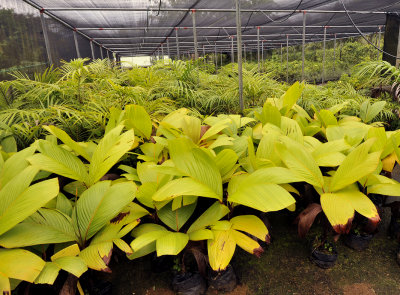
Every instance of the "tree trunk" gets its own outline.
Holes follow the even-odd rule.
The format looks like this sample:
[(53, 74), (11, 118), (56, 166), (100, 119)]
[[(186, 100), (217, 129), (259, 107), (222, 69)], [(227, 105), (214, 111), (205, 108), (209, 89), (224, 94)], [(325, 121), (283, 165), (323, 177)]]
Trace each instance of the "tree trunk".
[(76, 293), (78, 278), (75, 276), (71, 274), (68, 274), (68, 276), (59, 294), (60, 295), (75, 295)]

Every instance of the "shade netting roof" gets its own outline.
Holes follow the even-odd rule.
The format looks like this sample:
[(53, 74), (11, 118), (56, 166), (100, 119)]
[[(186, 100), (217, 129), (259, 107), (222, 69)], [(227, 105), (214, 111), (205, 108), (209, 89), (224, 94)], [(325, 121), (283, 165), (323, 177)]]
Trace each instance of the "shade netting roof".
[[(176, 52), (176, 29), (178, 34), (180, 52), (193, 51), (193, 31), (192, 10), (195, 14), (197, 35), (200, 50), (214, 51), (216, 45), (219, 50), (229, 50), (231, 43), (229, 36), (236, 36), (235, 0), (71, 0), (23, 0), (39, 9), (43, 9), (48, 16), (61, 20), (80, 33), (106, 48), (121, 55), (145, 55), (154, 54), (161, 44), (167, 49), (167, 38), (171, 56)], [(327, 40), (332, 39), (335, 33), (337, 39), (360, 35), (354, 24), (364, 34), (376, 33), (384, 28), (387, 13), (400, 13), (400, 1), (388, 0), (338, 0), (334, 1), (312, 0), (241, 0), (241, 14), (243, 41), (249, 50), (255, 50), (257, 42), (257, 26), (261, 40), (266, 49), (286, 45), (288, 35), (290, 45), (301, 44), (303, 21), (303, 12), (306, 11), (306, 42), (316, 42), (322, 40), (325, 26), (327, 26)]]

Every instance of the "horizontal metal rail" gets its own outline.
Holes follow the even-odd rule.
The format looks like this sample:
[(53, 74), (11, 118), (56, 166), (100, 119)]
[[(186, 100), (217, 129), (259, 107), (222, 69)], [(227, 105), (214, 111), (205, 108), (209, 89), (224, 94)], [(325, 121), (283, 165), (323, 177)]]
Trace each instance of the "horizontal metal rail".
[[(165, 36), (134, 36), (130, 37), (95, 37), (92, 39), (97, 40), (121, 40), (144, 39), (165, 39)], [(260, 37), (264, 37), (285, 36), (302, 36), (302, 34), (300, 33), (292, 33), (284, 34), (286, 33), (282, 33), (280, 34), (260, 34)], [(235, 33), (232, 35), (199, 35), (196, 37), (201, 38), (221, 38), (236, 37)], [(333, 34), (342, 35), (359, 35), (359, 33), (357, 32), (337, 32), (335, 33), (327, 33), (327, 35), (335, 35)], [(306, 36), (310, 35), (315, 36), (322, 36), (325, 34), (321, 33), (306, 33)], [(179, 39), (184, 39), (193, 38), (193, 36), (179, 36)], [(255, 37), (255, 35), (246, 34), (242, 34), (242, 37)], [(370, 32), (366, 32), (365, 34), (374, 33), (379, 33), (378, 29), (377, 31)]]
[[(137, 56), (145, 56), (153, 53), (155, 48), (156, 47), (146, 47), (142, 46), (144, 47), (138, 48), (116, 50), (120, 54), (129, 54)], [(257, 45), (256, 41), (252, 44), (247, 42), (246, 44), (247, 51), (256, 51)], [(276, 44), (276, 46), (268, 46), (268, 42), (263, 42), (265, 50), (272, 50), (280, 48), (280, 44)], [(216, 49), (224, 51), (228, 53), (232, 48), (228, 45), (218, 45)], [(215, 44), (208, 44), (204, 46), (207, 52), (213, 53)], [(183, 45), (184, 52), (193, 52), (194, 49), (193, 46), (189, 46)], [(288, 43), (289, 47), (299, 46), (303, 43), (300, 42), (292, 42)], [(323, 42), (323, 38), (318, 40), (308, 41), (307, 44), (318, 42)], [(171, 55), (175, 55), (177, 50), (171, 48)], [(352, 37), (345, 36), (347, 37), (336, 38), (335, 40), (343, 39), (347, 39)], [(327, 38), (326, 41), (334, 41), (335, 38)], [(235, 46), (234, 50), (236, 53), (237, 49)]]
[[(235, 13), (236, 9), (200, 8), (196, 9), (184, 8), (170, 8), (148, 7), (81, 7), (46, 7), (45, 10), (54, 11), (117, 11), (121, 12), (126, 11), (133, 12), (131, 11), (144, 12), (189, 12), (194, 10), (197, 12), (203, 12), (226, 13)], [(305, 12), (310, 13), (317, 13), (332, 14), (347, 13), (343, 10), (322, 10), (312, 9), (308, 10), (278, 9), (241, 9), (241, 13), (254, 13), (258, 12), (263, 13), (301, 13)], [(385, 14), (389, 12), (364, 10), (353, 10), (347, 12), (354, 14)]]
[[(113, 50), (126, 50), (131, 48), (136, 49), (151, 48), (155, 49), (155, 48), (162, 43), (152, 42), (146, 42), (142, 43), (115, 43), (107, 44), (107, 46)], [(212, 42), (203, 41), (199, 41), (198, 43), (207, 47), (214, 47), (216, 42), (219, 47), (231, 42), (230, 40), (217, 40)], [(264, 39), (260, 40), (263, 44), (272, 44), (278, 46), (282, 45), (286, 45), (286, 39)], [(317, 38), (306, 38), (306, 43), (322, 42), (324, 39), (317, 36)], [(302, 38), (290, 38), (290, 46), (296, 45), (301, 43)], [(247, 45), (256, 44), (255, 38), (250, 40), (242, 40)], [(335, 40), (335, 34), (327, 34), (327, 36), (334, 36), (331, 38), (327, 37), (326, 41), (331, 41)], [(344, 36), (338, 37), (336, 33), (336, 40), (340, 39), (351, 38), (351, 36)], [(193, 44), (193, 41), (181, 41), (180, 44)], [(192, 46), (181, 45), (183, 47), (192, 48)], [(366, 35), (377, 33), (375, 32), (366, 33)], [(317, 34), (307, 34), (310, 35), (308, 36)], [(249, 35), (253, 37), (255, 36)]]
[[(166, 26), (162, 27), (81, 27), (76, 29), (82, 31), (98, 30), (102, 31), (107, 30), (122, 30), (120, 31), (129, 30), (166, 30), (175, 29), (192, 30), (192, 27), (181, 27)], [(264, 25), (259, 26), (242, 26), (243, 29), (256, 29), (257, 27), (264, 28), (304, 28), (300, 25), (295, 26), (291, 25), (270, 25), (268, 26)], [(235, 27), (223, 26), (213, 26), (211, 27), (196, 27), (196, 29), (205, 30), (210, 30), (214, 29), (215, 30), (224, 29), (228, 30), (229, 29), (236, 29)], [(328, 28), (354, 28), (354, 25), (332, 25)], [(378, 28), (383, 26), (381, 25), (359, 25), (356, 27), (363, 28)], [(327, 27), (324, 25), (307, 25), (307, 28), (322, 28)]]
[[(131, 46), (152, 45), (159, 45), (162, 43), (156, 42), (145, 42), (143, 43), (117, 43), (107, 44), (108, 48), (112, 48), (115, 46)], [(286, 38), (284, 39), (263, 39), (259, 41), (264, 42), (271, 42), (275, 43), (282, 44), (286, 43)], [(231, 43), (231, 40), (215, 40), (217, 41), (212, 41), (212, 43)], [(306, 38), (306, 42), (307, 40), (309, 41), (322, 40), (324, 39), (319, 37), (317, 38)], [(199, 44), (209, 45), (210, 46), (215, 46), (206, 41), (198, 41)], [(181, 41), (178, 43), (183, 44), (193, 44), (193, 41)], [(246, 44), (250, 42), (257, 42), (256, 40), (252, 39), (250, 40), (243, 40), (242, 42)], [(303, 39), (301, 38), (292, 38), (291, 41), (300, 41)]]

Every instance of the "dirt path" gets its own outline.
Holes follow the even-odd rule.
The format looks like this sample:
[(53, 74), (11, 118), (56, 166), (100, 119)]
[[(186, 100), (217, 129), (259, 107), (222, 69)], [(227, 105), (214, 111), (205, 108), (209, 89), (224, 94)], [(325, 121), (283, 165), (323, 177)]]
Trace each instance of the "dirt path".
[[(230, 295), (285, 295), (289, 294), (298, 295), (400, 295), (400, 269), (395, 260), (397, 242), (386, 237), (386, 230), (388, 215), (386, 211), (380, 231), (373, 240), (369, 248), (362, 252), (357, 252), (348, 248), (340, 241), (336, 244), (339, 255), (337, 263), (333, 268), (326, 270), (321, 269), (312, 264), (308, 259), (308, 250), (307, 241), (299, 239), (295, 228), (291, 223), (291, 217), (275, 214), (271, 214), (269, 218), (273, 227), (271, 232), (273, 239), (271, 244), (261, 258), (257, 258), (238, 249), (233, 259), (232, 264), (239, 278), (240, 286)], [(113, 273), (110, 278), (114, 284), (113, 294), (124, 295), (171, 295), (170, 286), (171, 274), (167, 272), (161, 273), (152, 273), (149, 258), (129, 262), (125, 260), (113, 267)]]

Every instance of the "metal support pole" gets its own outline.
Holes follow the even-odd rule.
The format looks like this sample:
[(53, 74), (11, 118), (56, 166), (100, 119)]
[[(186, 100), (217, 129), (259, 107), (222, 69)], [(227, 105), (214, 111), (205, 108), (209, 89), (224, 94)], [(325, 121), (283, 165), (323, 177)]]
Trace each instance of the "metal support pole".
[(104, 57), (103, 48), (101, 45), (100, 47), (101, 58), (103, 61)]
[(168, 58), (171, 58), (170, 53), (169, 39), (167, 36), (166, 40), (167, 44), (167, 50)]
[(236, 4), (236, 20), (237, 40), (238, 59), (238, 64), (239, 94), (239, 100), (240, 110), (242, 113), (244, 109), (243, 96), (243, 83), (242, 62), (242, 40), (241, 23), (240, 0), (235, 0)]
[(323, 46), (323, 53), (322, 70), (322, 83), (326, 82), (325, 81), (325, 66), (326, 50), (326, 34), (327, 28), (325, 25), (324, 29), (324, 33)]
[(207, 63), (206, 58), (205, 45), (203, 45), (203, 51), (204, 63), (206, 63), (206, 61)]
[(286, 70), (286, 81), (288, 84), (289, 80), (289, 35), (286, 35), (286, 65), (287, 63)]
[(164, 63), (164, 55), (165, 57), (164, 52), (163, 42), (161, 45), (161, 50), (163, 65)]
[(217, 50), (217, 43), (215, 42), (214, 50), (215, 60), (215, 68), (217, 72), (218, 65)]
[(243, 46), (244, 54), (244, 62), (246, 63), (247, 62), (246, 53), (246, 45), (244, 42)]
[[(379, 27), (378, 38), (378, 47), (380, 50), (381, 46), (381, 32), (382, 34), (381, 30), (381, 27)], [(380, 52), (378, 49), (377, 51), (377, 59), (378, 61), (380, 56)]]
[(231, 61), (233, 65), (234, 62), (234, 39), (233, 41), (234, 37), (232, 36), (230, 36), (231, 40)]
[(257, 54), (258, 68), (258, 72), (261, 72), (260, 63), (260, 27), (257, 27)]
[(220, 66), (222, 69), (223, 61), (223, 56), (222, 51), (221, 49), (220, 56)]
[(51, 52), (49, 39), (48, 36), (47, 28), (45, 20), (43, 13), (45, 11), (40, 11), (40, 16), (42, 28), (43, 33), (44, 37), (46, 50), (49, 64), (52, 65), (53, 63)]
[(197, 38), (196, 21), (196, 12), (193, 8), (192, 13), (193, 31), (194, 51), (195, 49), (194, 55), (195, 53), (195, 59), (196, 61), (199, 57), (198, 52), (198, 42)]
[(304, 81), (305, 75), (305, 46), (306, 28), (306, 11), (303, 11), (303, 23), (302, 40), (302, 73), (301, 80)]
[(261, 47), (261, 67), (263, 71), (264, 69), (264, 40), (262, 40)]
[(399, 68), (400, 62), (400, 58), (399, 60), (400, 56), (400, 30), (399, 28), (397, 47), (396, 62), (396, 68)]
[(334, 44), (333, 59), (334, 59), (333, 66), (333, 71), (335, 74), (336, 66), (336, 44), (337, 36), (335, 32), (334, 37)]
[(79, 58), (81, 58), (80, 51), (79, 52), (79, 47), (78, 43), (76, 29), (75, 31), (74, 29), (73, 34), (75, 45), (77, 56)]
[(178, 60), (180, 58), (179, 43), (178, 28), (175, 28), (176, 40), (177, 57)]
[(92, 56), (92, 60), (95, 60), (95, 56), (94, 51), (93, 42), (91, 39), (90, 42), (91, 52)]
[(107, 50), (106, 49), (107, 55), (107, 59), (109, 60), (110, 59), (109, 55), (109, 51)]

